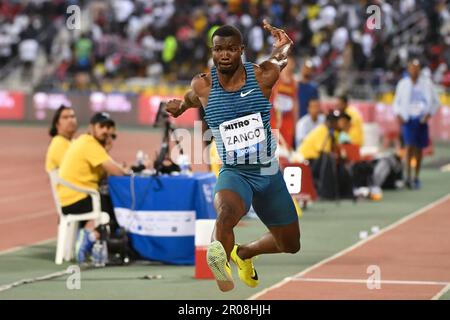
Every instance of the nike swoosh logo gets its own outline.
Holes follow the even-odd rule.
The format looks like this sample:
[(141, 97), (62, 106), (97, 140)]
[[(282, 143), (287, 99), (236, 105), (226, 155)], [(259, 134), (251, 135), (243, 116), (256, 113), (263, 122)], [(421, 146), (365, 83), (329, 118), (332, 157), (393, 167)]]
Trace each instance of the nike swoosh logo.
[(256, 281), (258, 280), (258, 276), (256, 270), (254, 270), (254, 274), (255, 272), (254, 276), (253, 276), (250, 278)]
[(251, 89), (251, 90), (245, 93), (241, 92), (240, 95), (240, 97), (244, 97), (251, 93), (251, 92), (255, 90), (256, 89)]

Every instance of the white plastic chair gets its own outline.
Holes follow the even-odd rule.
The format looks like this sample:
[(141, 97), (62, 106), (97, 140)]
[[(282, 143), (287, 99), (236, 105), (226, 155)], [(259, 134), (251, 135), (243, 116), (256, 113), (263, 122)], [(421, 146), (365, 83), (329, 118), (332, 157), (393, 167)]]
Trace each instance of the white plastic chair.
[[(109, 222), (109, 215), (105, 212), (101, 212), (100, 195), (98, 191), (93, 189), (78, 187), (60, 178), (58, 174), (58, 168), (49, 172), (49, 174), (54, 201), (59, 218), (56, 253), (55, 260), (55, 264), (61, 264), (65, 261), (71, 261), (74, 257), (74, 247), (77, 235), (79, 221), (94, 220), (96, 225), (105, 224)], [(80, 214), (63, 214), (57, 191), (57, 186), (61, 184), (71, 189), (91, 195), (93, 211)]]

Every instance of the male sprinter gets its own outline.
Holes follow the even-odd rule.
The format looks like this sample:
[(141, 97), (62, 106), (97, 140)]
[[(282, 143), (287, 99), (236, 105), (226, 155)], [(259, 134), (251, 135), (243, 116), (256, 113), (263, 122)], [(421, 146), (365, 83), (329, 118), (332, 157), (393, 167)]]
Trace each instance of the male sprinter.
[[(212, 130), (223, 164), (216, 184), (214, 204), (218, 215), (213, 236), (214, 240), (208, 248), (207, 262), (217, 281), (220, 290), (228, 291), (234, 288), (233, 280), (229, 263), (230, 258), (237, 266), (240, 279), (249, 287), (257, 287), (259, 280), (251, 259), (259, 254), (274, 253), (297, 253), (300, 248), (300, 232), (296, 210), (276, 161), (276, 172), (269, 175), (263, 169), (273, 165), (276, 144), (270, 128), (270, 110), (272, 106), (269, 101), (272, 89), (279, 77), (281, 70), (286, 66), (289, 52), (293, 43), (283, 30), (275, 28), (264, 21), (264, 28), (269, 31), (275, 39), (273, 51), (269, 59), (261, 64), (243, 63), (241, 57), (244, 52), (242, 36), (237, 28), (227, 25), (217, 28), (212, 37), (212, 54), (214, 65), (209, 73), (199, 75), (193, 78), (190, 91), (186, 93), (183, 100), (170, 100), (167, 105), (167, 111), (176, 118), (189, 108), (203, 106), (205, 113), (205, 119)], [(249, 209), (251, 204), (262, 221), (270, 231), (254, 242), (243, 245), (235, 245), (233, 229)]]

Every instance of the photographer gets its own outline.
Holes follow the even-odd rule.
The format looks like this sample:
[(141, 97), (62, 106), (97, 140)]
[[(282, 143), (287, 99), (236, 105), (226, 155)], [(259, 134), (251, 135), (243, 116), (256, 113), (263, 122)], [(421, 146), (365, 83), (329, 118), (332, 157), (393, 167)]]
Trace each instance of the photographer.
[(350, 178), (340, 154), (339, 147), (339, 143), (346, 140), (341, 137), (345, 136), (345, 132), (349, 130), (351, 120), (350, 116), (335, 109), (328, 114), (325, 123), (321, 124), (308, 134), (298, 149), (300, 156), (309, 161), (312, 172), (315, 185), (321, 198), (332, 198), (352, 196), (352, 190)]

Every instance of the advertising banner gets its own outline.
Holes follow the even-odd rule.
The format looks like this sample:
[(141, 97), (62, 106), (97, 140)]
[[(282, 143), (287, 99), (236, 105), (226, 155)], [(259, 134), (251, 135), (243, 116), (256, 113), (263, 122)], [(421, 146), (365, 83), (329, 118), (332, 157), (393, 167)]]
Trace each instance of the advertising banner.
[(19, 92), (0, 91), (0, 120), (24, 120), (24, 94)]

